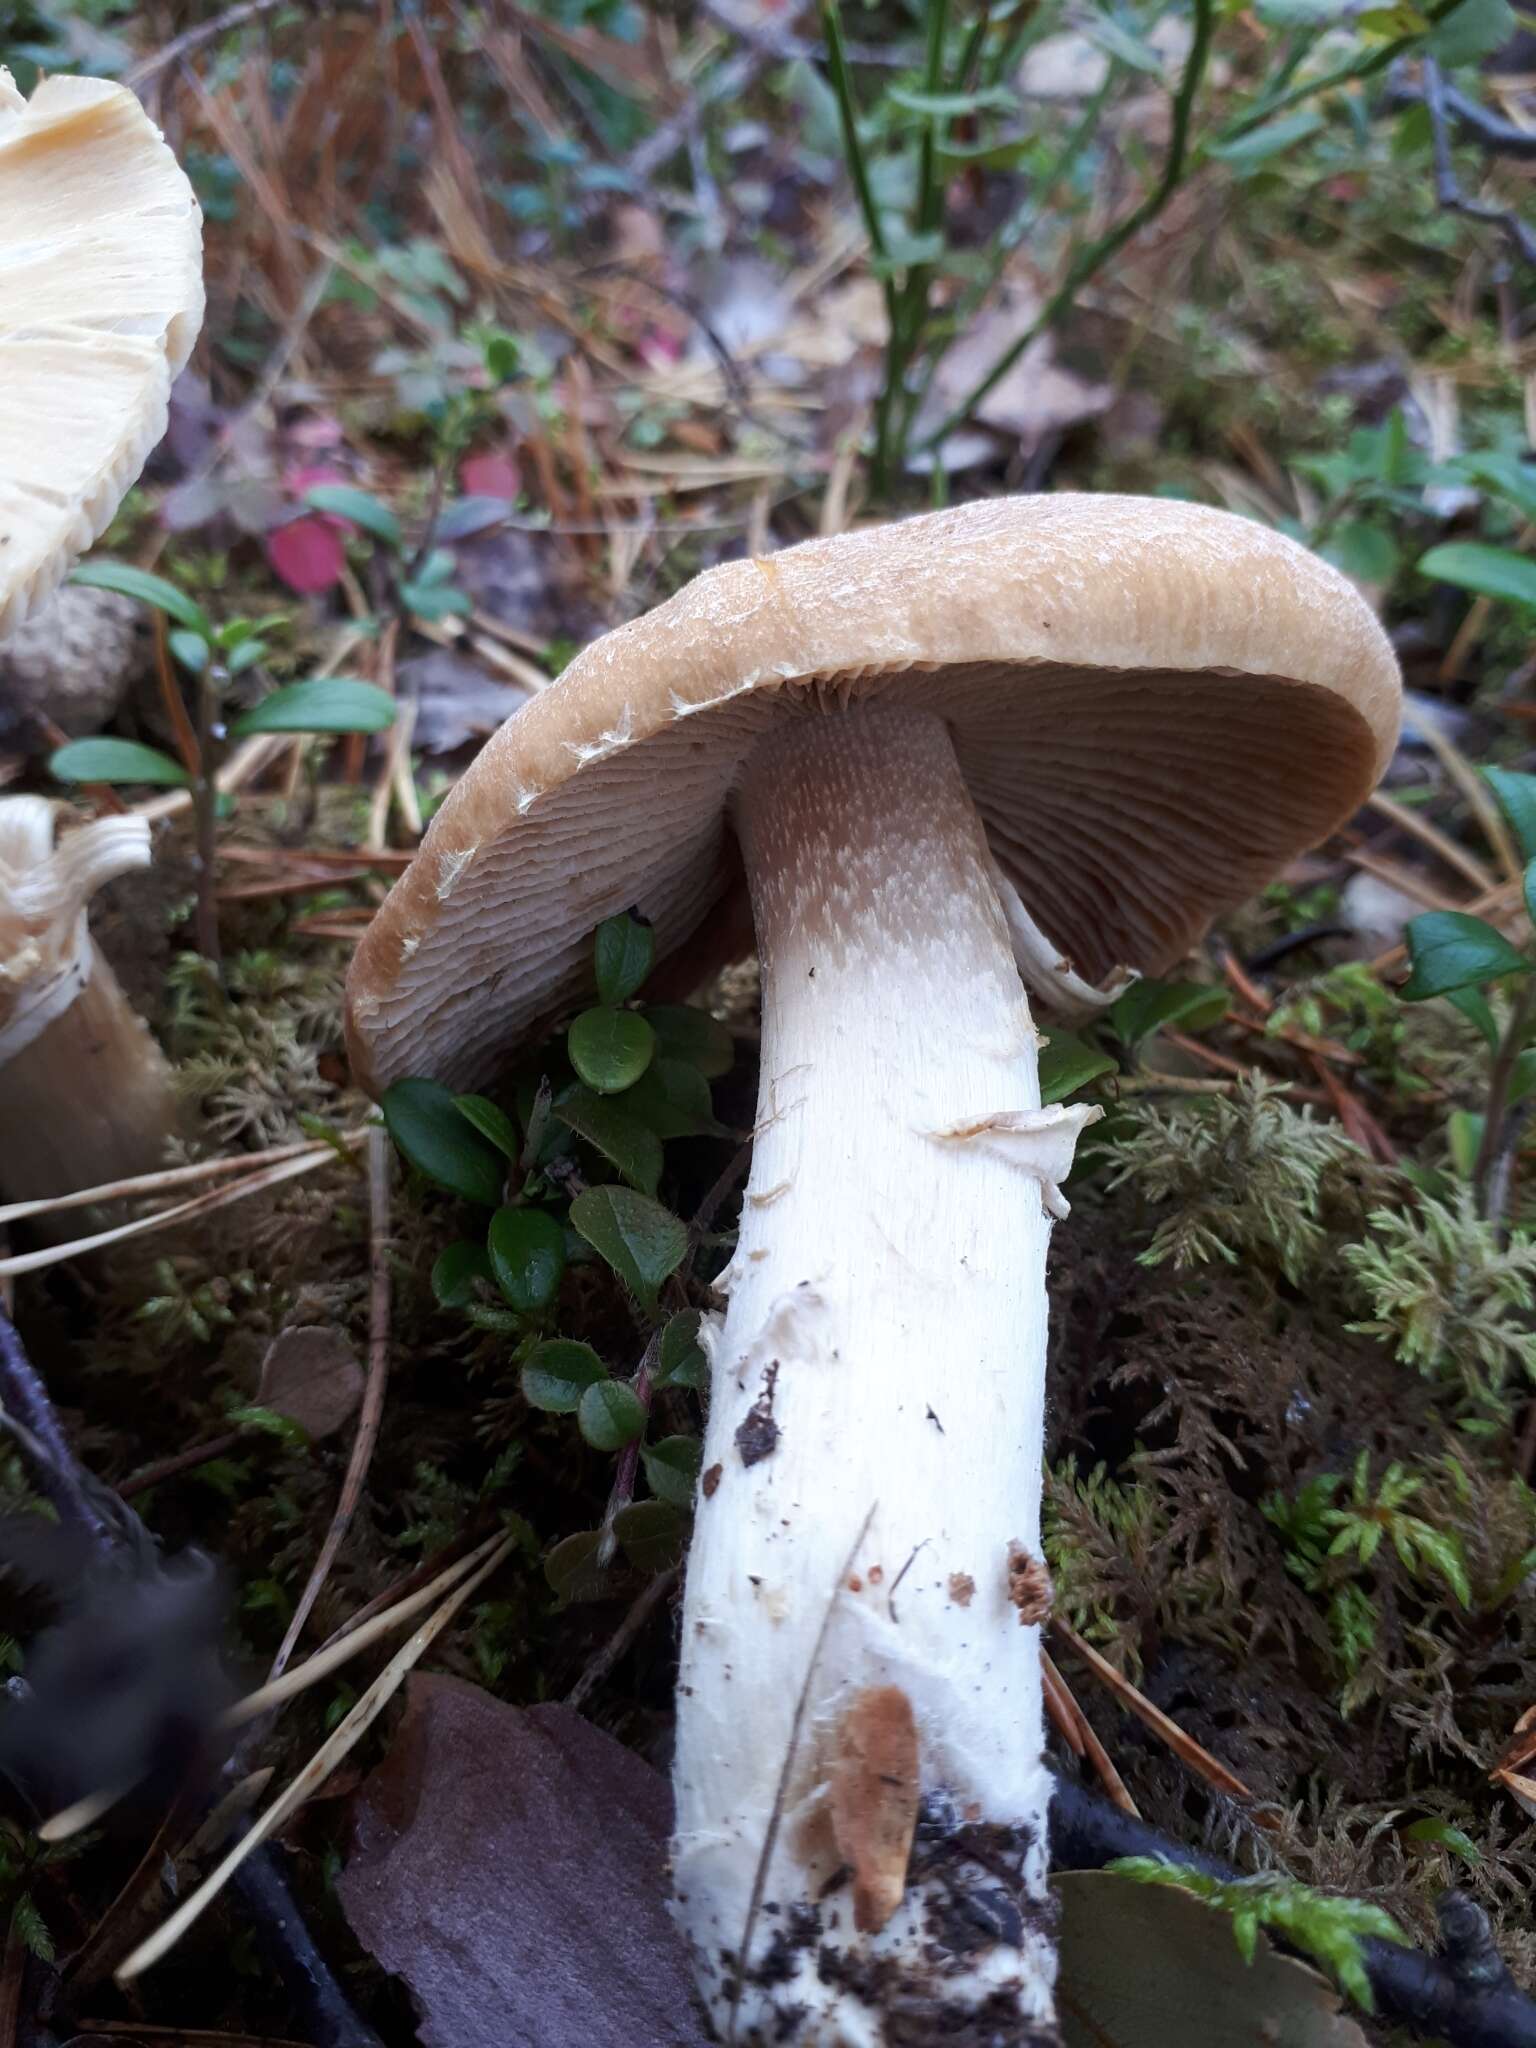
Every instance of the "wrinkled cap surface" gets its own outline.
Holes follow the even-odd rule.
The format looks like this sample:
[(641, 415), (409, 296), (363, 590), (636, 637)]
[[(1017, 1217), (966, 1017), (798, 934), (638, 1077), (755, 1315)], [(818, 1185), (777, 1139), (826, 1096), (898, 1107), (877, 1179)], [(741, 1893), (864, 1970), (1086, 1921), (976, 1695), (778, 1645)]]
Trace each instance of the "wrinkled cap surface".
[(1369, 608), (1346, 579), (1287, 538), (1237, 516), (1177, 501), (1062, 495), (986, 501), (711, 569), (653, 612), (600, 638), (495, 734), (453, 792), (358, 949), (348, 984), (348, 1030), (357, 1074), (375, 1092), (408, 1075), (466, 1085), (492, 1074), (532, 1031), (588, 992), (593, 926), (630, 907), (652, 920), (663, 959), (715, 912), (732, 873), (728, 806), (744, 760), (773, 722), (880, 704), (923, 707), (945, 718), (999, 869), (1056, 946), (1094, 980), (1123, 964), (1154, 973), (1177, 961), (1214, 915), (1241, 901), (1350, 814), (1374, 784), (1396, 741), (1401, 685), (1391, 648)]
[(27, 101), (0, 67), (0, 642), (21, 623), (105, 528), (165, 428), (171, 383), (190, 355), (202, 317), (201, 216), (190, 184), (133, 93), (108, 81), (67, 75), (47, 78)]

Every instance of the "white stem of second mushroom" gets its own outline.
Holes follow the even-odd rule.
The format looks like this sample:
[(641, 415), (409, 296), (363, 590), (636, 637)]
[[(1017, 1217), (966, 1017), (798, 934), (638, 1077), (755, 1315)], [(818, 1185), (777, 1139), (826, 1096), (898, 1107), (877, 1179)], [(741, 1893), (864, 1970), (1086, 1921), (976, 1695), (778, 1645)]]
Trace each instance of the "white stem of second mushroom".
[[(753, 752), (736, 804), (763, 971), (763, 1066), (754, 1158), (715, 1356), (704, 1473), (687, 1584), (678, 1725), (676, 1893), (716, 2022), (741, 2041), (881, 2043), (889, 2004), (931, 1997), (944, 2025), (1003, 1999), (1021, 2041), (1050, 2022), (1053, 1949), (1044, 1908), (1047, 1779), (1041, 1759), (1040, 1514), (1048, 1231), (1084, 1111), (1040, 1110), (1036, 1034), (1015, 965), (983, 835), (942, 720), (913, 710), (865, 709), (785, 720)], [(912, 1815), (921, 1801), (924, 1827), (995, 1827), (1010, 1847), (993, 1935), (971, 1926), (946, 1947), (934, 1913), (980, 1871), (951, 1858), (941, 1886), (907, 1881)], [(875, 1977), (826, 1965), (828, 1951), (890, 1961)]]

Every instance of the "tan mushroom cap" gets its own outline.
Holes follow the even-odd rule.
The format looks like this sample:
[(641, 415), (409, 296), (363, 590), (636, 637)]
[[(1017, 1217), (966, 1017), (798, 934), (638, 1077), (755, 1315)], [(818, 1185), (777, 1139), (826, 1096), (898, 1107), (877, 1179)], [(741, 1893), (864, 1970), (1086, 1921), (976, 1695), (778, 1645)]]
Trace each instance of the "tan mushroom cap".
[(200, 210), (186, 176), (132, 92), (105, 80), (68, 76), (48, 77), (27, 101), (0, 67), (0, 641), (13, 631), (103, 531), (165, 429), (170, 387), (194, 345), (203, 311)]
[(1291, 541), (1239, 516), (1167, 500), (1060, 495), (986, 501), (711, 569), (650, 614), (599, 639), (494, 735), (435, 818), (419, 853), (365, 934), (348, 979), (348, 1028), (356, 1073), (375, 1092), (408, 1075), (468, 1084), (488, 1076), (534, 1027), (589, 991), (592, 927), (631, 905), (653, 920), (662, 959), (708, 918), (731, 877), (728, 801), (743, 760), (772, 722), (857, 705), (915, 705), (944, 717), (997, 863), (1036, 920), (1083, 974), (1097, 978), (1122, 963), (1155, 973), (1177, 961), (1216, 913), (1234, 906), (1353, 811), (1388, 761), (1399, 725), (1400, 681), (1392, 650), (1371, 611), (1345, 578)]

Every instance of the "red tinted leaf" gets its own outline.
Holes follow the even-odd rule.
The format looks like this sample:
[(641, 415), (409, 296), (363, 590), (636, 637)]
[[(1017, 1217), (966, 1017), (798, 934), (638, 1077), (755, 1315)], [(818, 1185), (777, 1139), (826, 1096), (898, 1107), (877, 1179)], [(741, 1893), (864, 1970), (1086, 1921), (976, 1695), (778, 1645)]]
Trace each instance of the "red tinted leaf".
[(316, 595), (336, 586), (345, 566), (344, 542), (335, 522), (317, 514), (308, 514), (272, 531), (266, 536), (265, 548), (272, 569), (287, 587), (299, 595)]
[(518, 466), (507, 450), (487, 450), (465, 458), (460, 469), (460, 486), (465, 495), (498, 498), (511, 502), (516, 499), (522, 486)]
[(288, 468), (283, 475), (283, 488), (292, 499), (301, 501), (312, 488), (323, 486), (349, 486), (353, 480), (343, 472), (323, 464), (300, 464)]

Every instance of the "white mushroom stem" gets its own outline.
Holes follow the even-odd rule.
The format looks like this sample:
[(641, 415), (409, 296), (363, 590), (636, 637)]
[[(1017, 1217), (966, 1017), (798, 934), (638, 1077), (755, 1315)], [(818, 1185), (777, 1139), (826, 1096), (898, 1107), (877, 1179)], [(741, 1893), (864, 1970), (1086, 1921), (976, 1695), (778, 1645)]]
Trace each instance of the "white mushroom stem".
[(146, 1026), (132, 1009), (89, 933), (87, 904), (103, 883), (150, 862), (148, 827), (140, 818), (110, 817), (85, 825), (54, 844), (56, 806), (39, 797), (0, 799), (0, 1187), (17, 1200), (61, 1194), (130, 1176), (159, 1164), (175, 1115), (169, 1068)]
[(871, 2047), (933, 2039), (997, 2045), (1055, 2041), (1038, 1625), (1049, 1599), (1039, 1538), (1048, 1235), (1078, 1128), (1094, 1111), (1040, 1109), (1035, 1034), (981, 829), (942, 720), (918, 711), (868, 708), (783, 722), (749, 760), (736, 808), (763, 970), (763, 1067), (754, 1159), (714, 1362), (703, 1481), (687, 1583), (677, 1737), (675, 1891), (713, 2017), (724, 2040)]

